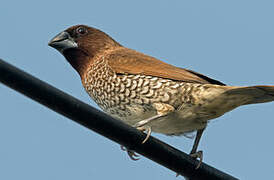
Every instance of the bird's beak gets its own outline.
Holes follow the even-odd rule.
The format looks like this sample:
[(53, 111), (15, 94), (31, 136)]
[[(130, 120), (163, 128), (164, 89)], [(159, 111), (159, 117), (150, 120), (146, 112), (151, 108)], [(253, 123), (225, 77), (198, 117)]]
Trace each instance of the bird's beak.
[(48, 45), (56, 49), (62, 53), (64, 52), (64, 50), (72, 48), (77, 48), (78, 46), (76, 42), (71, 37), (68, 32), (62, 31), (64, 32), (62, 32), (57, 35), (51, 40), (49, 41)]

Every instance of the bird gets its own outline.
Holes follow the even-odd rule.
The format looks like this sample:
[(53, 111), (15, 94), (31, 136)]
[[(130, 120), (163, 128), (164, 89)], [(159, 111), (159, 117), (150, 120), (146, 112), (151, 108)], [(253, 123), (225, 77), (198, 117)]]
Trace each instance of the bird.
[[(191, 132), (196, 132), (194, 143), (190, 153), (193, 158), (199, 158), (200, 162), (197, 167), (197, 169), (202, 161), (203, 155), (202, 151), (198, 151), (198, 146), (203, 133), (210, 120), (217, 118), (238, 107), (244, 105), (269, 102), (274, 101), (274, 86), (269, 85), (247, 86), (230, 86), (204, 75), (188, 69), (177, 67), (145, 54), (123, 46), (107, 34), (100, 30), (86, 25), (75, 25), (63, 31), (50, 40), (48, 45), (58, 50), (79, 74), (84, 88), (89, 95), (104, 112), (116, 119), (147, 133), (146, 137), (142, 143), (146, 142), (152, 132), (160, 133), (172, 136), (179, 136)], [(127, 152), (131, 159), (136, 160), (138, 155), (132, 150), (124, 148)]]

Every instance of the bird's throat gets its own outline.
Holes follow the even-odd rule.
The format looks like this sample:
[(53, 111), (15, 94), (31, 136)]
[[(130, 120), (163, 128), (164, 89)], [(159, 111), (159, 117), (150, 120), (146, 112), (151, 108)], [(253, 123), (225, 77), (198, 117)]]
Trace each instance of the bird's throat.
[(91, 57), (84, 52), (80, 50), (76, 49), (71, 49), (68, 51), (66, 51), (63, 53), (65, 57), (67, 60), (71, 65), (79, 74), (82, 78), (82, 76), (85, 72), (87, 68), (89, 63), (90, 63), (90, 59)]

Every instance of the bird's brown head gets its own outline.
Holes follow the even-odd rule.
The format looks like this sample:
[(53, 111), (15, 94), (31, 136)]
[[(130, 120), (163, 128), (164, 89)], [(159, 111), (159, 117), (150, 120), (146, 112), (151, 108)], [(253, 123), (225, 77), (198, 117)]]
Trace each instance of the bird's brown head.
[(76, 70), (80, 75), (84, 72), (88, 64), (92, 62), (94, 56), (101, 52), (117, 47), (122, 46), (114, 40), (109, 36), (103, 32), (95, 28), (89, 27), (85, 25), (77, 25), (69, 28), (55, 36), (49, 43), (49, 47), (50, 46), (56, 49), (65, 56), (68, 61)]

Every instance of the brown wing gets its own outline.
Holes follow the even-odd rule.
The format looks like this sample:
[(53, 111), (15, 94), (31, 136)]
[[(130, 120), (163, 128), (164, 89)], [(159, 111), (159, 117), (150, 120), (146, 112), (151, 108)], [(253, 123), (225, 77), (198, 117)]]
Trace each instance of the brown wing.
[(207, 84), (211, 84), (226, 85), (218, 81), (207, 77), (201, 74), (188, 70), (181, 68), (179, 68), (161, 61), (157, 59), (127, 48), (120, 48), (114, 51), (108, 55), (107, 59), (109, 64), (116, 73), (125, 74), (138, 74), (147, 75), (164, 78), (179, 81), (198, 83)]

